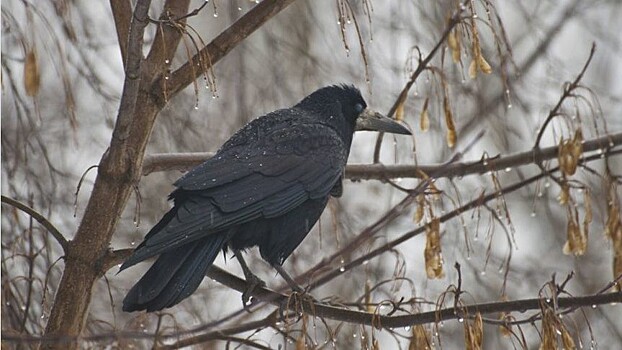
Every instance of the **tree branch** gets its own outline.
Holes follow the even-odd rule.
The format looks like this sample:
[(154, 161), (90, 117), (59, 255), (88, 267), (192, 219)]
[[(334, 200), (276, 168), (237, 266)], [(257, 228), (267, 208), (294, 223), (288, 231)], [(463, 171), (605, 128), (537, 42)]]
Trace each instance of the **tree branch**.
[[(396, 178), (424, 178), (432, 174), (441, 173), (440, 177), (451, 178), (484, 173), (490, 171), (499, 171), (527, 164), (538, 163), (548, 160), (557, 158), (560, 149), (556, 146), (539, 149), (535, 149), (505, 156), (499, 156), (476, 161), (458, 162), (448, 164), (426, 165), (417, 166), (413, 165), (354, 164), (347, 165), (345, 177), (354, 180), (364, 180), (375, 179), (380, 180)], [(147, 175), (153, 172), (176, 170), (183, 171), (188, 170), (213, 156), (214, 152), (176, 153), (146, 155), (143, 167), (143, 175)], [(586, 141), (583, 144), (583, 151), (588, 152), (615, 147), (622, 144), (622, 132)]]
[(138, 0), (135, 6), (132, 19), (129, 29), (127, 45), (127, 57), (125, 67), (125, 78), (119, 110), (111, 141), (110, 154), (115, 163), (122, 163), (125, 156), (125, 147), (122, 147), (125, 143), (130, 134), (132, 122), (134, 119), (134, 110), (139, 91), (141, 79), (141, 66), (143, 59), (143, 40), (145, 28), (148, 23), (148, 11), (150, 6), (151, 0)]
[[(198, 69), (194, 67), (209, 68), (223, 57), (247, 37), (271, 18), (277, 14), (293, 2), (295, 0), (263, 0), (215, 38), (189, 61), (173, 72), (166, 83), (166, 91), (160, 90), (159, 95), (163, 100), (166, 95), (174, 95), (192, 83), (197, 77), (195, 73)], [(162, 83), (157, 86), (164, 86)]]
[(49, 220), (32, 208), (27, 205), (16, 200), (2, 195), (1, 198), (1, 202), (5, 203), (14, 207), (24, 212), (29, 215), (47, 229), (50, 233), (56, 240), (62, 248), (64, 253), (66, 253), (68, 248), (69, 243), (62, 234)]
[(574, 90), (578, 88), (581, 80), (590, 64), (595, 52), (596, 47), (596, 43), (593, 43), (587, 60), (582, 69), (573, 82), (565, 84), (563, 94), (559, 99), (557, 103), (549, 113), (546, 119), (542, 125), (537, 135), (535, 143), (534, 148), (539, 148), (541, 139), (548, 125), (552, 120), (554, 118), (559, 115), (561, 106), (564, 101), (570, 96), (571, 96)]
[[(422, 72), (427, 68), (430, 62), (447, 38), (456, 25), (460, 23), (462, 19), (462, 13), (466, 8), (464, 3), (460, 3), (457, 10), (454, 13), (449, 20), (447, 25), (440, 38), (434, 47), (426, 57), (420, 61), (416, 69), (411, 75), (409, 80), (405, 85), (395, 102), (392, 106), (387, 114), (387, 117), (391, 118), (396, 111), (399, 105), (405, 101), (409, 91)], [(380, 153), (384, 132), (380, 132), (377, 137), (374, 151), (373, 160), (374, 164), (379, 162)]]
[(118, 41), (124, 68), (126, 67), (127, 49), (130, 27), (130, 17), (132, 13), (130, 0), (110, 0), (110, 4), (116, 29)]

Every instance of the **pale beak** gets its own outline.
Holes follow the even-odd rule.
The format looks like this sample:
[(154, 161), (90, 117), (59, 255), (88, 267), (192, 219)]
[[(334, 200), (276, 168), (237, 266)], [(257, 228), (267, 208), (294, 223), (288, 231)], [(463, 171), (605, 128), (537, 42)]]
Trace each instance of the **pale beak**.
[(396, 121), (370, 109), (366, 108), (359, 116), (356, 122), (355, 131), (379, 131), (397, 134), (411, 135), (412, 133), (405, 127)]

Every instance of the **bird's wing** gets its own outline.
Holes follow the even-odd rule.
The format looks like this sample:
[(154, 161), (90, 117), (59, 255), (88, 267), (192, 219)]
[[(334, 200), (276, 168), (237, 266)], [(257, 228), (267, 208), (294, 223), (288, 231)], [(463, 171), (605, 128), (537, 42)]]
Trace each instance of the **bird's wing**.
[(153, 230), (146, 236), (142, 246), (150, 251), (151, 256), (195, 240), (215, 232), (219, 232), (255, 219), (277, 217), (286, 213), (310, 198), (314, 199), (328, 196), (335, 185), (340, 180), (347, 157), (347, 148), (333, 129), (317, 124), (301, 124), (273, 131), (260, 140), (226, 149), (190, 172), (175, 183), (178, 188), (172, 195), (176, 202), (175, 214), (166, 225), (157, 231)]

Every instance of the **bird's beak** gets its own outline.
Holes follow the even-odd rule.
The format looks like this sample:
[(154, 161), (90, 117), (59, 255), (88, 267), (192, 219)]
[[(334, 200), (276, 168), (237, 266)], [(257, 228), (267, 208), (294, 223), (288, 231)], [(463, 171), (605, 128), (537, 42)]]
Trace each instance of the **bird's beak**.
[(361, 131), (365, 130), (370, 131), (380, 131), (397, 134), (411, 135), (412, 134), (408, 129), (397, 122), (396, 121), (370, 109), (366, 108), (359, 116), (356, 122), (355, 131)]

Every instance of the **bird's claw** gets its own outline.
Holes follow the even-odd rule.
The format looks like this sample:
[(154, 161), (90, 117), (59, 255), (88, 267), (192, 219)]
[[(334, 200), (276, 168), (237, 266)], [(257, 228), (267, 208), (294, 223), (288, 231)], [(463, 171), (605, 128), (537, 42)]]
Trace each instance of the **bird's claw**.
[(252, 295), (256, 288), (262, 288), (266, 286), (266, 283), (255, 275), (251, 275), (246, 277), (247, 286), (245, 290), (242, 294), (242, 299), (243, 307), (246, 309), (252, 304), (251, 299)]
[(279, 314), (282, 319), (287, 319), (286, 310), (293, 310), (291, 306), (298, 307), (301, 303), (318, 304), (323, 303), (308, 293), (308, 290), (298, 287), (293, 289), (292, 293), (280, 303), (279, 308)]

